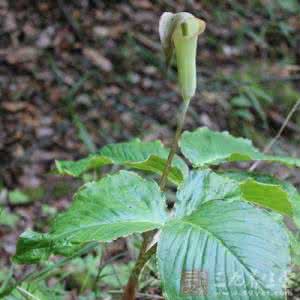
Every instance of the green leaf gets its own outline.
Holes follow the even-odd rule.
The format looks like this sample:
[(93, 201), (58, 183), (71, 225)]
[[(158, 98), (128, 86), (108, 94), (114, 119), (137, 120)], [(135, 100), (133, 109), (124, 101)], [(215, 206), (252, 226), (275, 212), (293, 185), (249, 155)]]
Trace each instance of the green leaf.
[[(31, 263), (35, 262), (39, 260), (47, 259), (49, 255), (49, 249), (51, 249), (51, 244), (47, 238), (46, 234), (37, 233), (29, 230), (22, 233), (18, 241), (16, 251), (17, 255), (14, 257), (14, 261), (19, 263), (26, 262)], [(34, 247), (31, 245), (34, 244)]]
[(277, 212), (291, 216), (293, 215), (293, 209), (291, 204), (289, 201), (289, 196), (287, 192), (282, 189), (279, 185), (260, 183), (252, 179), (249, 179), (239, 185), (242, 193), (242, 197), (247, 200), (254, 203), (273, 210)]
[(74, 202), (68, 211), (58, 216), (55, 220), (52, 227), (51, 233), (68, 240), (79, 243), (95, 240), (104, 241), (110, 241), (121, 236), (125, 236), (135, 232), (142, 232), (160, 227), (166, 221), (167, 217), (164, 207), (165, 203), (164, 197), (160, 191), (159, 187), (154, 181), (146, 180), (132, 172), (122, 171), (117, 174), (112, 176), (107, 176), (99, 181), (86, 184), (75, 196)]
[(268, 104), (272, 104), (274, 101), (273, 97), (266, 91), (263, 88), (258, 85), (254, 84), (252, 84), (249, 88), (253, 94), (255, 94), (259, 99)]
[(292, 263), (293, 265), (300, 266), (300, 238), (299, 233), (295, 234), (290, 231), (289, 231), (290, 247), (291, 251)]
[(252, 106), (256, 111), (260, 117), (263, 121), (265, 124), (266, 120), (266, 115), (264, 110), (257, 96), (252, 90), (251, 88), (246, 88), (245, 91), (246, 94), (252, 103)]
[[(130, 263), (122, 264), (113, 264), (115, 265), (110, 264), (104, 267), (100, 278), (102, 283), (111, 287), (115, 288), (119, 288), (121, 286), (119, 285), (125, 286), (127, 282), (131, 272), (134, 265), (134, 262), (128, 262)], [(116, 275), (117, 273), (117, 277), (116, 279)]]
[(17, 244), (17, 252), (15, 258), (17, 262), (31, 262), (39, 260), (40, 258), (44, 259), (52, 253), (60, 253), (64, 255), (70, 255), (84, 243), (92, 241), (98, 241), (107, 242), (134, 233), (139, 233), (162, 227), (167, 219), (167, 214), (165, 210), (165, 199), (158, 186), (154, 181), (146, 180), (132, 172), (122, 171), (112, 176), (106, 176), (102, 180), (84, 185), (74, 197), (74, 201), (68, 211), (57, 216), (54, 220), (49, 233), (43, 234), (23, 234)]
[(30, 283), (31, 284), (25, 283), (23, 283), (23, 284), (19, 286), (13, 291), (12, 295), (9, 296), (5, 299), (10, 300), (24, 299), (41, 300), (59, 300), (64, 299), (65, 293), (62, 286), (54, 287), (56, 286), (52, 287), (51, 288), (47, 287), (45, 283), (36, 284)]
[(2, 267), (2, 271), (0, 273), (0, 299), (1, 299), (10, 294), (13, 290), (15, 288), (16, 282), (13, 275), (14, 275), (12, 269), (10, 270), (6, 269)]
[(280, 7), (288, 12), (293, 13), (298, 12), (300, 8), (299, 2), (296, 0), (278, 0), (276, 1)]
[(239, 185), (233, 180), (217, 174), (213, 172), (209, 169), (199, 170), (190, 172), (189, 176), (186, 180), (177, 191), (176, 210), (176, 217), (182, 217), (191, 214), (194, 210), (198, 209), (201, 205), (208, 201), (215, 200), (227, 200), (231, 201), (236, 200), (240, 200), (240, 192), (238, 188)]
[[(296, 225), (300, 227), (300, 195), (295, 187), (291, 184), (287, 182), (279, 180), (269, 175), (264, 175), (255, 173), (236, 171), (228, 171), (224, 173), (227, 177), (240, 182), (246, 182), (252, 179), (254, 179), (257, 183), (262, 185), (261, 193), (264, 193), (263, 188), (264, 185), (268, 185), (280, 187), (283, 191), (287, 193), (289, 203), (292, 209), (292, 216), (294, 221)], [(275, 201), (272, 195), (269, 193), (270, 199), (273, 199), (271, 209), (275, 210), (273, 205), (278, 205), (278, 199)], [(287, 205), (285, 200), (284, 202), (285, 209), (289, 209)], [(260, 203), (264, 206), (268, 207), (267, 202), (266, 204), (266, 200), (265, 203)], [(280, 192), (282, 195), (284, 193)]]
[(17, 242), (16, 254), (13, 258), (13, 262), (21, 264), (29, 264), (36, 263), (40, 261), (47, 260), (51, 254), (61, 254), (67, 256), (73, 254), (77, 250), (80, 245), (74, 245), (65, 241), (56, 239), (50, 235), (36, 232), (28, 230), (21, 234)]
[(295, 166), (300, 167), (300, 159), (270, 155), (267, 155), (262, 153), (252, 145), (251, 141), (243, 138), (238, 138), (234, 137), (227, 132), (216, 132), (204, 127), (191, 132), (185, 131), (182, 136), (179, 144), (182, 152), (187, 159), (196, 167), (202, 167), (206, 165), (215, 165), (225, 162), (227, 162), (257, 160), (275, 162), (281, 163), (288, 166)]
[(229, 201), (242, 200), (254, 203), (255, 204), (272, 210), (283, 215), (293, 216), (293, 210), (291, 197), (287, 191), (280, 185), (275, 183), (268, 183), (258, 182), (247, 177), (237, 181), (232, 178), (225, 173), (224, 175), (217, 174), (208, 169), (189, 172), (191, 173), (178, 190), (177, 194), (176, 209), (176, 217), (182, 217), (191, 213), (207, 201), (216, 200), (224, 200)]
[(297, 226), (300, 227), (300, 194), (299, 194), (297, 189), (291, 184), (286, 182), (281, 182), (281, 185), (284, 190), (289, 194), (289, 198), (293, 209), (293, 219)]
[(214, 299), (231, 300), (235, 299), (252, 300), (285, 300), (283, 288), (285, 283), (285, 274), (288, 270), (290, 259), (288, 237), (281, 224), (277, 223), (268, 213), (244, 202), (236, 201), (232, 202), (216, 201), (209, 201), (200, 206), (198, 210), (186, 217), (168, 222), (163, 229), (159, 240), (157, 256), (159, 269), (163, 285), (168, 299), (173, 300), (191, 300)]
[(234, 117), (238, 117), (245, 120), (249, 122), (252, 122), (254, 119), (253, 115), (250, 111), (243, 109), (237, 109), (239, 110), (235, 110), (232, 114)]
[(16, 226), (18, 221), (19, 221), (19, 216), (17, 214), (11, 213), (6, 209), (2, 209), (0, 206), (0, 225), (4, 225), (10, 227), (14, 227)]
[(11, 204), (17, 205), (22, 204), (26, 204), (31, 202), (31, 200), (28, 195), (21, 191), (17, 189), (13, 191), (11, 191), (8, 193), (9, 201)]
[[(75, 162), (71, 161), (56, 161), (56, 167), (61, 174), (65, 174), (73, 176), (79, 176), (85, 172), (101, 168), (103, 166), (112, 164), (121, 165), (131, 168), (158, 173), (161, 174), (164, 169), (169, 150), (162, 145), (160, 141), (148, 142), (142, 142), (137, 139), (130, 142), (108, 145), (104, 147), (97, 153)], [(182, 159), (176, 156), (173, 162), (169, 175), (169, 180), (178, 185), (188, 173), (188, 168)]]
[(41, 199), (44, 196), (45, 192), (43, 188), (44, 187), (35, 187), (33, 188), (27, 188), (20, 190), (21, 189), (16, 189), (12, 191), (8, 192), (8, 195), (9, 203), (13, 205), (21, 205), (28, 204)]
[(233, 97), (230, 102), (231, 104), (232, 105), (238, 107), (246, 108), (250, 108), (251, 106), (251, 104), (249, 100), (245, 95), (241, 94), (241, 95)]
[(74, 113), (73, 117), (73, 121), (76, 127), (77, 127), (78, 135), (78, 136), (83, 143), (86, 147), (89, 152), (94, 152), (96, 151), (96, 147), (93, 141), (93, 139), (89, 133), (89, 132), (84, 123), (80, 120), (79, 116), (75, 113)]

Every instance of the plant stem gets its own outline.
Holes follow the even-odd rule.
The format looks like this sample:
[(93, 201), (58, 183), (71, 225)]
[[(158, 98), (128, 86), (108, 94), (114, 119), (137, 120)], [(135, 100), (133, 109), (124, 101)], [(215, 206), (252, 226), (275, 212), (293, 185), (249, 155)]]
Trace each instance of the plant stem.
[(157, 244), (153, 245), (149, 250), (145, 250), (147, 249), (148, 239), (144, 239), (142, 247), (139, 256), (135, 265), (132, 271), (123, 294), (122, 299), (123, 300), (134, 300), (135, 298), (136, 293), (137, 289), (139, 276), (143, 268), (147, 262), (156, 251), (157, 245)]
[(186, 115), (189, 105), (190, 101), (184, 101), (182, 105), (180, 113), (179, 112), (177, 127), (176, 131), (169, 154), (165, 167), (160, 180), (160, 188), (163, 192), (164, 191), (166, 184), (168, 176), (172, 163), (174, 157), (176, 153), (178, 146), (178, 142), (183, 128)]
[[(124, 291), (122, 298), (122, 300), (135, 300), (138, 284), (138, 280), (141, 272), (143, 268), (147, 262), (156, 251), (157, 247), (156, 243), (147, 251), (147, 247), (155, 232), (155, 230), (151, 231), (143, 234), (143, 240), (139, 255), (135, 265), (132, 271)], [(190, 101), (184, 101), (180, 110), (177, 123), (177, 128), (168, 157), (168, 158), (159, 183), (161, 191), (164, 191), (166, 185), (169, 172), (171, 168), (172, 162), (177, 150), (178, 146), (178, 142), (183, 128), (186, 115), (189, 105)]]

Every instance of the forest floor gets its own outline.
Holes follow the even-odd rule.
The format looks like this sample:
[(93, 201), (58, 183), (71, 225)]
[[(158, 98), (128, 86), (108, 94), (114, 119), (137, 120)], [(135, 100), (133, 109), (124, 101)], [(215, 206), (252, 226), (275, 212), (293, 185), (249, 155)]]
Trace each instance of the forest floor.
[[(236, 135), (252, 139), (257, 147), (263, 149), (279, 130), (290, 110), (300, 98), (300, 5), (297, 0), (215, 1), (132, 0), (128, 1), (98, 0), (62, 1), (0, 0), (0, 207), (5, 210), (0, 216), (0, 285), (11, 271), (18, 280), (34, 268), (12, 266), (11, 260), (19, 234), (28, 228), (44, 231), (54, 215), (68, 207), (74, 192), (84, 179), (61, 178), (53, 172), (55, 159), (79, 159), (109, 143), (124, 141), (138, 137), (144, 140), (162, 139), (169, 146), (176, 124), (176, 111), (181, 101), (176, 84), (176, 71), (172, 68), (166, 78), (158, 33), (159, 16), (165, 11), (188, 11), (207, 21), (207, 31), (199, 38), (198, 63), (198, 91), (191, 104), (185, 127), (190, 130), (203, 126), (218, 130), (227, 130)], [(49, 286), (57, 288), (59, 294), (67, 293), (67, 299), (118, 299), (135, 257), (138, 238), (116, 240), (111, 246), (101, 245), (92, 253), (61, 267), (62, 272), (51, 273), (44, 281)], [(298, 110), (289, 121), (283, 133), (270, 151), (274, 153), (300, 157), (300, 115)], [(150, 263), (142, 279), (140, 299), (163, 299), (159, 282), (155, 272), (155, 263)], [(264, 172), (269, 171), (281, 179), (287, 179), (300, 187), (300, 171), (276, 165), (261, 164), (258, 169)], [(100, 279), (94, 265), (103, 266)]]

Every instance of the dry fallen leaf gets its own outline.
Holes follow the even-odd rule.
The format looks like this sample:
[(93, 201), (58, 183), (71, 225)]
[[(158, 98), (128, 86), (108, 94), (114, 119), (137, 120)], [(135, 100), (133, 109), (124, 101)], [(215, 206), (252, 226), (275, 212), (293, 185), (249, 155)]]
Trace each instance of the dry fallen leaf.
[(133, 6), (137, 7), (138, 8), (145, 9), (149, 9), (153, 8), (153, 4), (150, 1), (146, 0), (132, 0), (131, 2)]
[(11, 64), (17, 64), (22, 63), (35, 61), (39, 56), (40, 53), (38, 49), (31, 47), (20, 47), (22, 48), (15, 49), (11, 48), (7, 49), (6, 54), (6, 61)]
[(95, 65), (97, 66), (102, 70), (106, 72), (108, 72), (112, 70), (112, 64), (109, 60), (99, 53), (100, 52), (96, 50), (91, 48), (84, 48), (83, 50), (83, 54)]
[(12, 32), (16, 30), (17, 28), (16, 17), (14, 13), (8, 12), (5, 17), (4, 20), (4, 32)]
[(6, 110), (7, 111), (15, 113), (16, 112), (22, 110), (26, 107), (26, 103), (24, 102), (16, 102), (8, 101), (4, 101), (2, 104), (2, 108)]

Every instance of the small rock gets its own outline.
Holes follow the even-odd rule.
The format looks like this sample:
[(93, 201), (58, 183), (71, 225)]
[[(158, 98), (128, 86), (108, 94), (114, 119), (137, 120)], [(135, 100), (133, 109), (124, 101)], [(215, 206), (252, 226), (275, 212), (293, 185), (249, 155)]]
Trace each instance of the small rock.
[(40, 127), (42, 128), (37, 128), (36, 131), (36, 136), (39, 138), (48, 137), (53, 135), (54, 134), (54, 130), (50, 127)]
[(145, 73), (149, 75), (153, 75), (157, 73), (157, 68), (153, 66), (145, 66), (144, 71)]
[(223, 52), (225, 56), (229, 57), (234, 56), (238, 56), (240, 53), (240, 49), (236, 47), (233, 47), (228, 45), (224, 45), (223, 48)]
[(201, 124), (202, 124), (207, 127), (212, 128), (214, 128), (214, 124), (210, 117), (206, 113), (202, 113), (200, 116), (200, 120)]
[(152, 87), (153, 83), (153, 81), (152, 80), (148, 78), (144, 78), (142, 82), (143, 87), (147, 89), (148, 88)]
[(91, 104), (91, 100), (89, 95), (87, 94), (80, 94), (80, 95), (76, 97), (76, 103), (83, 105), (89, 106)]
[(51, 26), (50, 26), (46, 28), (46, 29), (41, 32), (36, 43), (36, 45), (40, 48), (47, 48), (51, 46), (53, 36), (54, 32), (54, 28)]
[(93, 33), (96, 38), (100, 38), (107, 37), (109, 35), (109, 31), (108, 28), (101, 26), (97, 26), (93, 28)]

